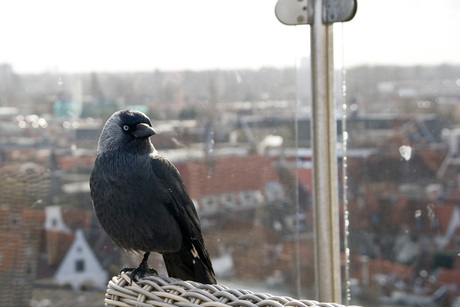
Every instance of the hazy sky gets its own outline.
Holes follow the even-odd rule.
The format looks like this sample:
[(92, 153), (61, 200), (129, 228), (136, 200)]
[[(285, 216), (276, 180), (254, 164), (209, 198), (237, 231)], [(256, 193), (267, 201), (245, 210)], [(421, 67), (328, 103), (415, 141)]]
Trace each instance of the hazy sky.
[[(264, 66), (293, 66), (300, 57), (308, 55), (309, 37), (309, 26), (285, 26), (276, 19), (274, 12), (275, 0), (235, 0), (231, 1), (211, 0), (162, 0), (16, 0), (12, 1), (2, 0), (0, 4), (0, 63), (10, 63), (16, 72), (72, 71), (169, 70), (196, 69), (257, 68)], [(358, 0), (358, 12), (355, 19), (343, 25), (344, 55), (346, 65), (371, 64), (393, 64), (404, 65), (421, 64), (460, 63), (460, 0)], [(335, 31), (337, 37), (341, 37), (342, 25), (337, 25)]]

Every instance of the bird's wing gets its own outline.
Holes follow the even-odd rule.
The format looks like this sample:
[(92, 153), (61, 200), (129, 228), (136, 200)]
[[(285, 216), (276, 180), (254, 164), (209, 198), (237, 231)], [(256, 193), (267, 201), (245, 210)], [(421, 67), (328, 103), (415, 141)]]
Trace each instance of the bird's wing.
[[(175, 218), (181, 228), (184, 241), (192, 246), (184, 246), (187, 250), (179, 252), (180, 257), (184, 257), (184, 253), (192, 255), (195, 274), (202, 275), (197, 281), (208, 283), (215, 283), (213, 268), (202, 237), (200, 223), (195, 206), (189, 195), (186, 187), (176, 167), (168, 160), (160, 155), (156, 155), (152, 161), (152, 167), (154, 172), (168, 194), (168, 209)], [(167, 262), (168, 255), (163, 254), (166, 262)], [(169, 255), (169, 259), (177, 258), (173, 255)], [(172, 262), (178, 262), (176, 259)]]

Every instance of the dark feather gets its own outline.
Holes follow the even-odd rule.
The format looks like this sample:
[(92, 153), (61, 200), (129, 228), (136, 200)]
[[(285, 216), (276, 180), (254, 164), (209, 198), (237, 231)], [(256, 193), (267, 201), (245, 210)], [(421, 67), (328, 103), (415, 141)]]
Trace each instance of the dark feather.
[(160, 179), (170, 192), (171, 199), (167, 207), (171, 214), (176, 217), (183, 234), (183, 246), (178, 253), (164, 253), (163, 256), (169, 274), (172, 273), (178, 276), (181, 275), (180, 279), (191, 279), (184, 277), (188, 275), (196, 276), (203, 283), (215, 283), (214, 273), (210, 259), (206, 249), (204, 245), (204, 241), (201, 232), (201, 227), (195, 207), (191, 199), (178, 171), (172, 163), (160, 155), (156, 155), (152, 162), (153, 169)]

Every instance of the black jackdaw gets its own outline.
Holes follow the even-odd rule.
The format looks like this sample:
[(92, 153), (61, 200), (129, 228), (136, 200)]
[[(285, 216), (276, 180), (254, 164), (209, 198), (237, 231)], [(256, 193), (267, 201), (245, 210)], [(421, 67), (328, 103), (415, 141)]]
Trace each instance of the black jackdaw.
[(90, 179), (91, 195), (95, 212), (100, 224), (114, 242), (125, 251), (144, 252), (144, 257), (138, 268), (131, 271), (131, 278), (137, 275), (141, 277), (147, 273), (157, 273), (148, 267), (147, 262), (150, 252), (155, 251), (162, 254), (169, 276), (204, 283), (216, 283), (212, 265), (202, 237), (199, 219), (194, 205), (176, 167), (156, 150), (149, 139), (155, 132), (148, 117), (141, 112), (125, 110), (116, 112), (108, 119), (99, 138), (97, 155)]

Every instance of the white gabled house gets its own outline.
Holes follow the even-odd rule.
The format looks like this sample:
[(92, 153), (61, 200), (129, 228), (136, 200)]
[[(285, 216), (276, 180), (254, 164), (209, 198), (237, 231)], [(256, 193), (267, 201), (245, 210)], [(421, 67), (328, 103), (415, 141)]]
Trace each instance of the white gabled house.
[(75, 233), (75, 238), (59, 267), (55, 274), (55, 279), (57, 283), (62, 285), (69, 284), (76, 290), (80, 289), (83, 286), (92, 286), (98, 288), (105, 289), (108, 281), (108, 273), (103, 269), (86, 240), (84, 236), (83, 231), (79, 229)]
[(45, 224), (44, 226), (46, 231), (53, 231), (65, 233), (71, 233), (71, 229), (66, 225), (63, 219), (62, 214), (61, 207), (56, 205), (52, 206), (49, 206), (45, 208)]

